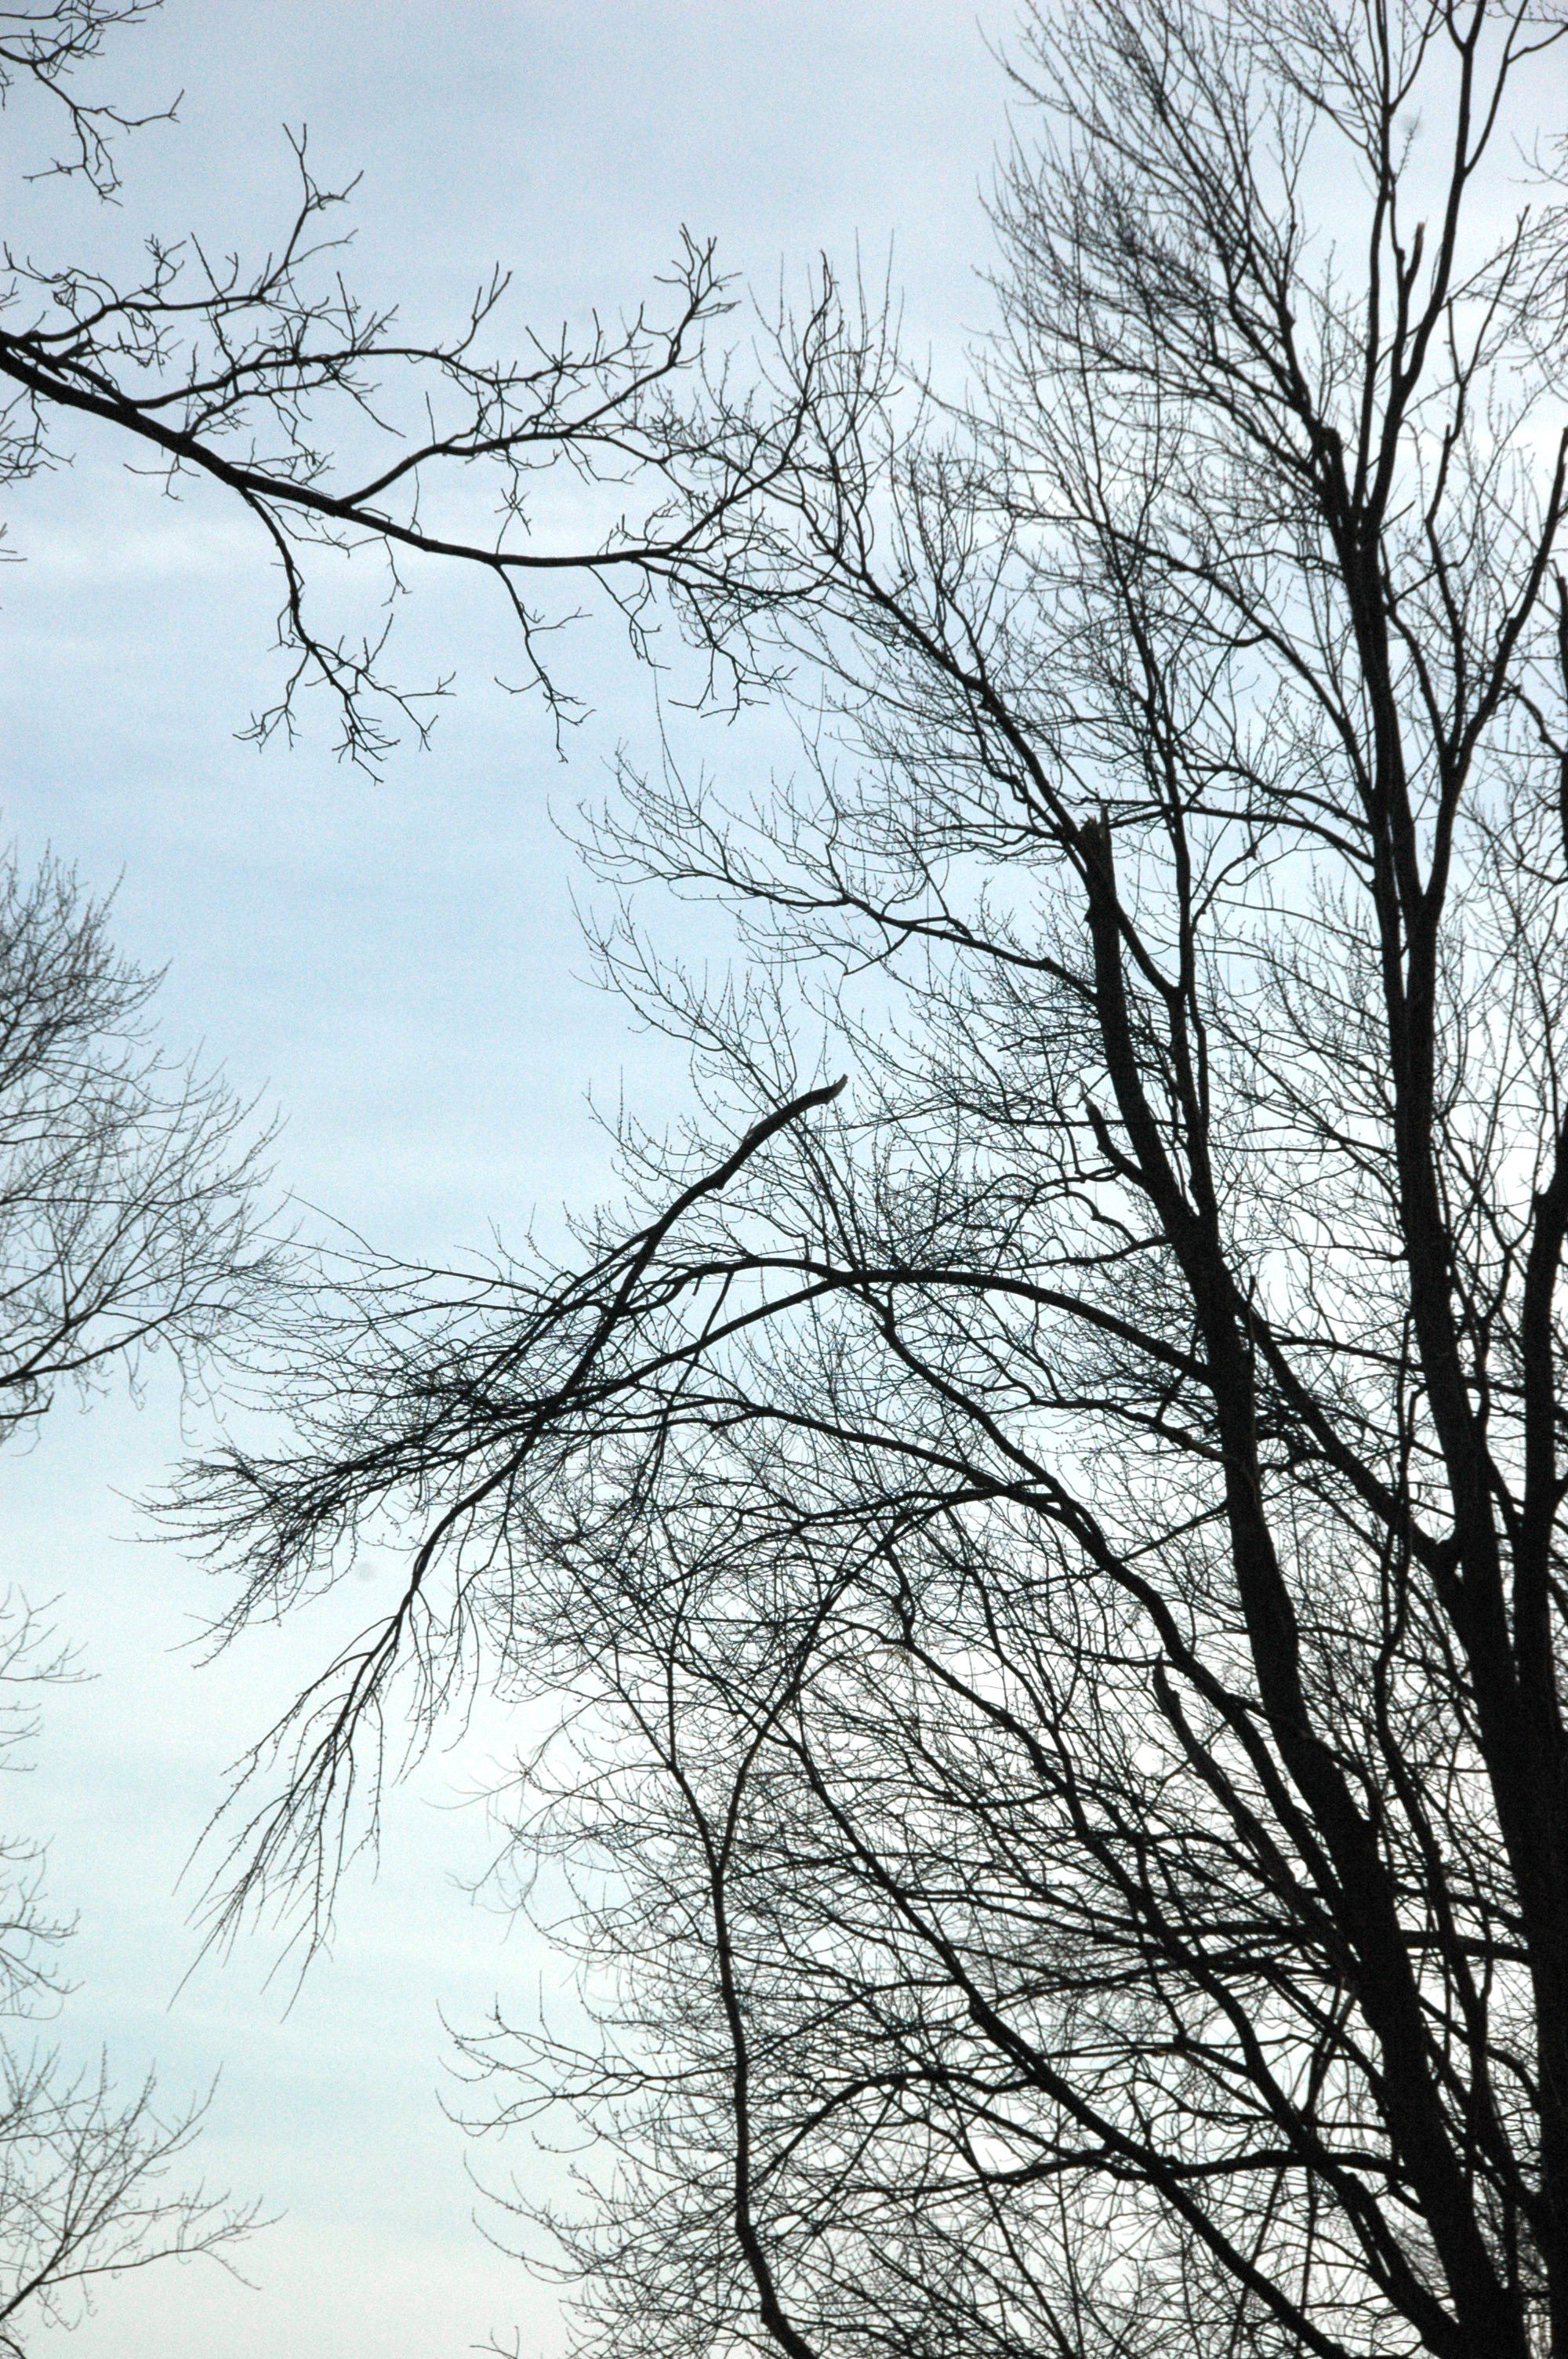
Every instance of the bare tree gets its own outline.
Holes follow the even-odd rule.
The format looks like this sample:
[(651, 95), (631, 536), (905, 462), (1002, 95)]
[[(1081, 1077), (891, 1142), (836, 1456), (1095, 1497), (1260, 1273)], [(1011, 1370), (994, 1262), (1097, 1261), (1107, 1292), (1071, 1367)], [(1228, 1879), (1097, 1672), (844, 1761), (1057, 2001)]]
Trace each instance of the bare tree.
[[(38, 2038), (42, 2022), (68, 1995), (59, 1951), (73, 1928), (48, 1911), (42, 1889), (44, 1853), (32, 1842), (0, 1840), (0, 2352), (21, 2354), (30, 2326), (73, 2321), (104, 2281), (162, 2260), (206, 2256), (223, 2261), (259, 2222), (259, 2206), (236, 2204), (200, 2187), (172, 2189), (166, 2182), (200, 2128), (202, 2104), (169, 2112), (150, 2075), (129, 2095), (116, 2090), (104, 2062), (90, 2071), (70, 2068), (59, 2049)], [(36, 1613), (13, 1591), (0, 1601), (0, 1767), (11, 1774), (27, 1767), (24, 1751), (37, 1732), (36, 1701), (40, 1689), (71, 1674), (71, 1657), (53, 1647)]]
[[(279, 1255), (260, 1232), (258, 1193), (265, 1139), (247, 1138), (248, 1114), (215, 1082), (165, 1058), (151, 1037), (146, 1006), (157, 983), (118, 957), (108, 936), (106, 913), (52, 860), (27, 877), (9, 855), (0, 864), (0, 1438), (14, 1439), (46, 1411), (62, 1382), (90, 1390), (116, 1372), (133, 1376), (150, 1350), (172, 1350), (191, 1378), (282, 1275)], [(203, 2106), (168, 2109), (150, 2077), (130, 2093), (116, 2090), (106, 2065), (81, 2071), (43, 2033), (68, 1994), (59, 1955), (72, 1926), (49, 1912), (43, 1888), (44, 1852), (35, 1841), (0, 1834), (0, 2351), (20, 2353), (30, 2326), (73, 2318), (103, 2280), (165, 2257), (226, 2256), (257, 2223), (257, 2208), (168, 2182), (198, 2130)], [(0, 1771), (25, 1770), (41, 1690), (72, 1672), (70, 1652), (53, 1646), (39, 1616), (14, 1589), (0, 1597)]]
[(11, 854), (0, 859), (0, 1439), (47, 1409), (61, 1380), (90, 1386), (100, 1375), (130, 1369), (160, 1343), (179, 1355), (191, 1375), (228, 1326), (270, 1286), (279, 1265), (257, 1234), (256, 1196), (267, 1139), (246, 1136), (248, 1114), (219, 1082), (168, 1060), (150, 1032), (147, 1009), (158, 980), (121, 960), (108, 935), (108, 905), (84, 896), (73, 875), (50, 858), (27, 878)]
[(326, 1674), (262, 1759), (282, 1769), (239, 1839), (239, 1902), (297, 1877), (325, 1905), (358, 1768), (406, 1669), (416, 1720), (472, 1677), (561, 1698), (560, 1732), (511, 1797), (519, 1868), (552, 1843), (573, 1863), (597, 2047), (500, 2025), (469, 2051), (507, 2116), (564, 2102), (592, 2125), (584, 2212), (556, 2222), (595, 2348), (624, 2354), (1568, 2354), (1568, 1867), (1562, 1252), (1568, 1223), (1568, 583), (1563, 576), (1568, 234), (1560, 180), (1522, 143), (1561, 121), (1561, 11), (1463, 0), (1072, 0), (1030, 17), (1016, 72), (1030, 126), (999, 186), (1000, 326), (961, 406), (920, 396), (865, 321), (823, 303), (775, 358), (797, 426), (784, 448), (742, 399), (713, 401), (707, 440), (755, 480), (723, 565), (687, 601), (700, 641), (763, 633), (793, 661), (806, 735), (797, 781), (729, 799), (670, 763), (626, 786), (593, 845), (611, 877), (711, 895), (735, 910), (746, 961), (721, 988), (657, 958), (628, 916), (603, 935), (611, 973), (643, 1013), (692, 1043), (703, 1111), (674, 1142), (625, 1135), (641, 1214), (588, 1223), (580, 1266), (343, 1271), (339, 1312), (281, 1353), (300, 1439), (199, 1471), (194, 1512), (244, 1577), (234, 1616), (276, 1609), (377, 1533), (416, 1535), (402, 1603)]
[[(298, 205), (273, 247), (255, 262), (210, 252), (198, 237), (147, 239), (146, 271), (125, 284), (85, 262), (31, 259), (6, 250), (0, 300), (10, 322), (0, 330), (0, 483), (24, 481), (61, 463), (69, 434), (91, 420), (111, 430), (171, 493), (198, 482), (220, 487), (247, 511), (283, 579), (278, 642), (290, 659), (280, 699), (250, 723), (258, 741), (293, 726), (302, 689), (327, 691), (347, 756), (373, 768), (406, 722), (423, 735), (441, 682), (416, 691), (398, 683), (381, 660), (406, 565), (423, 559), (454, 560), (494, 580), (522, 633), (523, 685), (542, 690), (558, 724), (578, 708), (546, 659), (546, 636), (570, 615), (555, 596), (597, 582), (643, 651), (656, 592), (707, 580), (733, 535), (735, 502), (752, 486), (759, 443), (709, 445), (685, 382), (700, 372), (706, 331), (730, 307), (711, 246), (685, 236), (655, 297), (614, 323), (596, 321), (582, 340), (520, 332), (517, 358), (492, 356), (508, 282), (496, 269), (448, 337), (421, 341), (349, 288), (336, 222), (353, 188), (323, 186), (298, 135)], [(97, 61), (106, 36), (146, 19), (162, 0), (46, 0), (46, 5), (0, 12), (0, 96), (17, 84), (64, 110), (69, 138), (47, 170), (79, 176), (107, 198), (119, 190), (115, 137), (149, 121), (77, 94), (76, 75)], [(360, 550), (384, 560), (384, 616), (368, 635), (317, 619), (320, 553)], [(582, 539), (548, 545), (535, 538), (529, 506), (544, 478), (565, 470), (576, 480)], [(752, 678), (734, 642), (725, 661), (731, 690)]]

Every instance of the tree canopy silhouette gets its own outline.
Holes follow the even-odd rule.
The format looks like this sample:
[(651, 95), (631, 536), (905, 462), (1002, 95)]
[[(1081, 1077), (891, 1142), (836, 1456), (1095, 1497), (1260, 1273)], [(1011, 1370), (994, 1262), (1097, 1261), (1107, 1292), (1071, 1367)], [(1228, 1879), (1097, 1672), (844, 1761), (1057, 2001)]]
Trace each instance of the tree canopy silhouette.
[(469, 1679), (557, 1698), (559, 1732), (508, 1793), (518, 1866), (554, 1843), (572, 1863), (598, 2045), (499, 2022), (468, 2051), (503, 2119), (564, 2104), (594, 2125), (581, 2212), (553, 2222), (599, 2350), (868, 2358), (1568, 2354), (1568, 1742), (1563, 1724), (1568, 737), (1568, 583), (1563, 581), (1568, 226), (1559, 173), (1563, 12), (1459, 0), (1068, 0), (1030, 15), (1014, 67), (1021, 127), (996, 195), (998, 326), (962, 402), (922, 392), (873, 318), (826, 299), (779, 338), (764, 397), (709, 388), (692, 513), (730, 536), (684, 605), (702, 643), (767, 642), (803, 723), (798, 775), (762, 792), (630, 767), (589, 847), (611, 882), (709, 895), (735, 913), (744, 960), (718, 985), (657, 956), (629, 913), (600, 943), (631, 1001), (692, 1044), (700, 1110), (673, 1141), (625, 1133), (636, 1212), (585, 1223), (581, 1257), (429, 1272), (359, 1265), (278, 1355), (297, 1439), (197, 1471), (191, 1509), (243, 1580), (234, 1618), (280, 1608), (376, 1535), (413, 1533), (401, 1603), (317, 1684), (257, 1766), (281, 1768), (238, 1838), (239, 1900), (296, 1877), (325, 1906), (367, 1744), (389, 1709), (429, 1716)]

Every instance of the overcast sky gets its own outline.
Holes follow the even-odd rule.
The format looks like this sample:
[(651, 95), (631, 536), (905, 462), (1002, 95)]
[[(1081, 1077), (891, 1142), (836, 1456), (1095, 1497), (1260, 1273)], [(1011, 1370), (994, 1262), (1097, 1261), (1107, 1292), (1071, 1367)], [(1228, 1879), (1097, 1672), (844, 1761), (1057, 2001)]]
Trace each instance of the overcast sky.
[[(648, 741), (648, 689), (605, 635), (584, 631), (564, 657), (597, 706), (562, 767), (539, 712), (491, 685), (510, 659), (499, 619), (468, 584), (419, 583), (406, 658), (458, 679), (430, 753), (404, 752), (377, 788), (336, 766), (325, 735), (259, 757), (232, 734), (276, 686), (265, 655), (275, 586), (240, 519), (200, 496), (175, 509), (87, 441), (73, 470), (14, 501), (1, 618), (5, 822), (30, 857), (49, 842), (96, 886), (119, 883), (118, 936), (133, 955), (168, 969), (163, 1019), (176, 1047), (197, 1044), (287, 1117), (278, 1166), (286, 1185), (386, 1246), (434, 1256), (602, 1184), (605, 1158), (584, 1098), (673, 1108), (680, 1081), (582, 981), (571, 911), (573, 865), (547, 815), (597, 791), (610, 751)], [(234, 1753), (324, 1646), (309, 1624), (254, 1642), (203, 1672), (181, 1648), (210, 1597), (195, 1570), (141, 1538), (126, 1496), (156, 1481), (179, 1446), (175, 1404), (155, 1384), (146, 1403), (59, 1413), (0, 1491), (11, 1573), (85, 1645), (93, 1681), (51, 1700), (36, 1777), (9, 1803), (54, 1837), (53, 1889), (82, 1919), (68, 2037), (135, 2074), (155, 2055), (174, 2091), (221, 2077), (207, 2144), (211, 2176), (262, 2195), (286, 2216), (252, 2251), (253, 2292), (202, 2269), (159, 2273), (111, 2294), (69, 2350), (93, 2359), (446, 2359), (516, 2326), (524, 2354), (560, 2347), (553, 2301), (471, 2228), (461, 2139), (438, 2107), (445, 2042), (437, 2011), (472, 2024), (498, 1993), (521, 2013), (553, 1978), (548, 1952), (464, 1895), (487, 1857), (482, 1813), (459, 1805), (506, 1736), (492, 1726), (427, 1767), (389, 1813), (381, 1873), (347, 1891), (337, 1945), (289, 2009), (265, 1939), (180, 1984), (195, 1947), (176, 1878)], [(893, 264), (914, 335), (948, 353), (984, 314), (982, 188), (1004, 125), (1004, 86), (983, 38), (1006, 36), (1011, 11), (937, 0), (171, 0), (162, 19), (110, 56), (102, 79), (138, 99), (185, 91), (180, 126), (146, 132), (127, 154), (124, 209), (108, 221), (49, 185), (12, 201), (11, 242), (58, 261), (118, 246), (149, 228), (255, 245), (282, 220), (290, 188), (282, 125), (308, 123), (323, 174), (362, 168), (355, 276), (428, 325), (452, 317), (492, 260), (515, 272), (514, 321), (557, 321), (638, 299), (687, 223), (764, 289), (821, 251)], [(758, 731), (718, 734), (710, 756), (730, 773), (766, 756)], [(503, 2166), (535, 2188), (553, 2167), (515, 2141)]]

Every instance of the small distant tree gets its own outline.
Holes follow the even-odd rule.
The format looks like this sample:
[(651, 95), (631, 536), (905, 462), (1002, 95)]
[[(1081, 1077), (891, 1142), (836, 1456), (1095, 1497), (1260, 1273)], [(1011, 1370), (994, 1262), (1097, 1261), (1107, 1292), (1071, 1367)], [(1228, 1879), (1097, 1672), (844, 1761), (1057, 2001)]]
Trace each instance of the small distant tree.
[(687, 614), (704, 646), (768, 639), (806, 725), (798, 778), (729, 797), (669, 763), (627, 788), (593, 846), (611, 878), (715, 897), (738, 914), (745, 962), (718, 985), (657, 957), (628, 919), (603, 937), (612, 978), (695, 1052), (702, 1110), (672, 1142), (626, 1133), (638, 1212), (588, 1223), (579, 1265), (346, 1273), (338, 1312), (287, 1343), (297, 1446), (214, 1462), (193, 1493), (210, 1538), (245, 1576), (236, 1615), (277, 1610), (376, 1530), (414, 1534), (405, 1593), (278, 1732), (282, 1779), (242, 1838), (240, 1900), (300, 1875), (319, 1907), (340, 1858), (354, 1773), (406, 1666), (418, 1714), (474, 1677), (567, 1700), (512, 1800), (520, 1864), (553, 1843), (574, 1865), (598, 2046), (501, 2029), (470, 2050), (510, 2115), (564, 2103), (589, 2122), (584, 2213), (556, 2222), (594, 2350), (663, 2358), (773, 2349), (796, 2359), (1137, 2359), (1166, 2354), (1525, 2359), (1568, 2355), (1568, 1734), (1565, 1730), (1568, 1050), (1568, 225), (1559, 166), (1564, 16), (1545, 0), (1068, 0), (1029, 16), (1015, 78), (1030, 114), (998, 193), (1000, 327), (961, 405), (920, 396), (875, 327), (824, 300), (773, 356), (792, 432), (716, 395), (705, 438), (751, 485)]
[[(151, 1350), (171, 1350), (194, 1379), (226, 1332), (254, 1309), (280, 1274), (277, 1255), (259, 1234), (257, 1193), (264, 1141), (246, 1137), (246, 1114), (219, 1084), (166, 1059), (150, 1032), (148, 1005), (157, 981), (122, 961), (109, 938), (107, 913), (53, 860), (26, 876), (11, 855), (0, 862), (0, 1439), (16, 1440), (48, 1410), (62, 1385), (82, 1391), (135, 1373)], [(105, 2279), (168, 2256), (227, 2256), (257, 2223), (256, 2208), (168, 2182), (198, 2128), (201, 2108), (167, 2108), (151, 2077), (129, 2093), (116, 2090), (106, 2064), (82, 2071), (47, 2036), (68, 1990), (61, 1952), (72, 1928), (48, 1908), (41, 1845), (0, 1832), (0, 2352), (21, 2353), (30, 2326), (72, 2318)], [(52, 1642), (40, 1616), (14, 1588), (0, 1595), (0, 1771), (25, 1770), (42, 1692), (72, 1671), (70, 1651)]]
[[(73, 1929), (49, 1911), (43, 1890), (44, 1852), (37, 1843), (0, 1836), (0, 2353), (24, 2354), (38, 2324), (73, 2322), (106, 2280), (162, 2260), (206, 2256), (224, 2261), (258, 2223), (259, 2207), (168, 2181), (197, 2135), (204, 2107), (168, 2108), (151, 2074), (129, 2093), (115, 2087), (106, 2062), (78, 2068), (45, 2036), (49, 2019), (70, 1994), (59, 1952)], [(37, 1733), (36, 1700), (49, 1684), (71, 1675), (70, 1656), (54, 1647), (39, 1620), (15, 1590), (0, 1601), (0, 1768), (13, 1774), (28, 1767), (24, 1751)]]
[(85, 895), (72, 873), (49, 857), (29, 876), (11, 854), (0, 855), (0, 1439), (46, 1412), (62, 1383), (81, 1387), (137, 1368), (146, 1353), (161, 1345), (178, 1355), (192, 1376), (222, 1333), (267, 1288), (277, 1265), (258, 1238), (256, 1199), (266, 1140), (245, 1137), (246, 1114), (222, 1084), (168, 1058), (152, 1032), (149, 1006), (159, 980), (120, 958), (110, 937), (108, 905)]

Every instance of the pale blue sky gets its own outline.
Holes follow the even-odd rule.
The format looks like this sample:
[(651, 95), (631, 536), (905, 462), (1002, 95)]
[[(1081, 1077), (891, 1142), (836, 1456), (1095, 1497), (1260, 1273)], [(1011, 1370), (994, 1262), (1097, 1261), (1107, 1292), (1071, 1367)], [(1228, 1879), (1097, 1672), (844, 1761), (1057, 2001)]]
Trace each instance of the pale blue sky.
[[(216, 501), (170, 507), (88, 442), (75, 469), (13, 503), (11, 540), (27, 561), (0, 578), (5, 818), (30, 854), (49, 840), (97, 886), (120, 878), (119, 936), (147, 963), (169, 962), (165, 1025), (285, 1112), (279, 1172), (290, 1186), (390, 1247), (435, 1255), (596, 1186), (604, 1166), (583, 1093), (673, 1105), (679, 1080), (581, 983), (569, 903), (574, 871), (546, 811), (596, 792), (609, 749), (648, 734), (648, 694), (608, 635), (585, 629), (564, 656), (598, 708), (561, 768), (539, 712), (490, 685), (510, 658), (500, 620), (466, 583), (423, 583), (405, 644), (410, 668), (457, 669), (459, 692), (427, 756), (405, 751), (377, 788), (338, 768), (323, 738), (259, 757), (232, 734), (267, 693), (272, 584), (253, 538)], [(204, 1602), (201, 1579), (169, 1550), (139, 1545), (121, 1496), (155, 1480), (178, 1446), (172, 1403), (155, 1386), (146, 1407), (59, 1412), (30, 1455), (8, 1461), (1, 1499), (11, 1572), (86, 1644), (96, 1681), (51, 1701), (37, 1777), (7, 1798), (56, 1834), (54, 1888), (82, 1917), (72, 2036), (135, 2071), (156, 2053), (174, 2088), (224, 2071), (209, 2136), (211, 2169), (287, 2213), (254, 2252), (254, 2294), (193, 2269), (114, 2292), (69, 2350), (92, 2359), (447, 2359), (514, 2322), (529, 2353), (558, 2348), (552, 2302), (470, 2227), (460, 2141), (435, 2104), (444, 2043), (436, 2009), (472, 2022), (498, 1990), (522, 2007), (554, 1969), (535, 1941), (468, 1905), (457, 1882), (485, 1859), (481, 1815), (445, 1807), (505, 1738), (492, 1726), (425, 1772), (390, 1811), (381, 1876), (347, 1892), (338, 1945), (287, 2015), (260, 1941), (174, 1994), (193, 1946), (174, 1879), (233, 1753), (325, 1643), (307, 1624), (198, 1673), (176, 1647)], [(280, 124), (308, 121), (324, 169), (364, 168), (355, 277), (434, 325), (496, 257), (516, 270), (516, 319), (557, 320), (636, 299), (687, 222), (764, 286), (815, 254), (894, 255), (915, 334), (952, 349), (986, 305), (970, 272), (988, 245), (977, 194), (1003, 127), (1004, 89), (968, 0), (172, 0), (160, 24), (124, 44), (116, 86), (187, 92), (182, 127), (146, 133), (128, 155), (124, 211), (107, 222), (47, 189), (15, 201), (8, 234), (42, 255), (198, 225), (219, 242), (277, 220), (289, 189)], [(759, 732), (716, 734), (708, 757), (728, 769), (765, 758)], [(523, 2179), (546, 2169), (517, 2144), (507, 2159)]]

